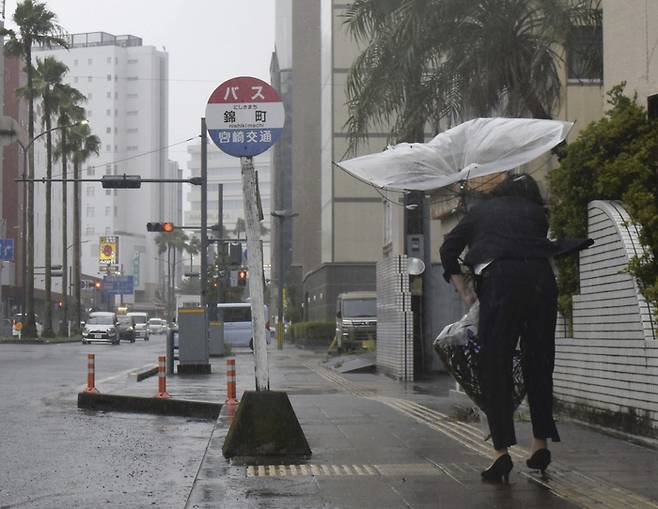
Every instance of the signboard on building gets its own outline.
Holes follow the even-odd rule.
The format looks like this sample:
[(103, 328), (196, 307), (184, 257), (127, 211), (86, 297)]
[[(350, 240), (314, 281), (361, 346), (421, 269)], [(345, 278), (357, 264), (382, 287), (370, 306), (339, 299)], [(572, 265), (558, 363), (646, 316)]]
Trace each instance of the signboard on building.
[(98, 260), (101, 267), (115, 266), (118, 265), (118, 250), (119, 238), (116, 236), (101, 236), (99, 242), (99, 256)]
[(134, 294), (134, 281), (133, 276), (107, 276), (103, 278), (102, 288), (104, 293), (113, 295), (130, 294)]
[(138, 252), (134, 254), (133, 261), (133, 273), (134, 287), (138, 287), (140, 283), (140, 253)]
[(223, 152), (236, 157), (247, 157), (257, 155), (269, 149), (277, 140), (282, 132), (285, 120), (284, 106), (277, 91), (264, 81), (251, 77), (236, 77), (222, 83), (211, 94), (206, 107), (206, 121), (209, 137)]

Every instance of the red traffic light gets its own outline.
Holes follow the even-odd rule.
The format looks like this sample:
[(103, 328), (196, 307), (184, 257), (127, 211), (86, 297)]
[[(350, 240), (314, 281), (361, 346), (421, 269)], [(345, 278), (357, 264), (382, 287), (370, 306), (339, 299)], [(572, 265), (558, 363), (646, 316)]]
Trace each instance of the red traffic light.
[(247, 271), (243, 269), (238, 271), (238, 286), (245, 286), (246, 284), (247, 275)]
[(96, 289), (100, 289), (102, 287), (102, 283), (100, 281), (96, 281), (94, 284), (94, 286)]
[(159, 232), (172, 233), (175, 228), (174, 224), (169, 222), (162, 223), (148, 222), (147, 225), (147, 231), (152, 232)]

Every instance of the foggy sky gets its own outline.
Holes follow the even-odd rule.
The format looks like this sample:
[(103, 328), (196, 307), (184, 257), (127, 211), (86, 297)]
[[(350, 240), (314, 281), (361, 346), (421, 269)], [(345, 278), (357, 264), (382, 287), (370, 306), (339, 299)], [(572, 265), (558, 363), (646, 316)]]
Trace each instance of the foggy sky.
[[(207, 100), (211, 93), (221, 82), (236, 76), (253, 76), (270, 83), (269, 67), (274, 45), (274, 0), (46, 0), (47, 7), (57, 14), (59, 23), (69, 33), (102, 31), (117, 35), (128, 34), (143, 38), (143, 44), (166, 50), (169, 55), (169, 143), (173, 144), (199, 134), (200, 118), (204, 116)], [(188, 159), (184, 143), (169, 150), (169, 158), (178, 161), (184, 169)], [(15, 10), (16, 0), (7, 0), (5, 12), (7, 28), (12, 28), (12, 16)]]

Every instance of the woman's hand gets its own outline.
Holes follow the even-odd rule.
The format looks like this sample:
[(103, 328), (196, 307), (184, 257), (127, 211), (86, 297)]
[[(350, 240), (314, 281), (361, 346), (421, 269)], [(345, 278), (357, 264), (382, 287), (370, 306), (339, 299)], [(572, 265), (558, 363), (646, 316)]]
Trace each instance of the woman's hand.
[(451, 277), (451, 281), (457, 292), (460, 296), (463, 302), (469, 307), (477, 301), (477, 296), (471, 288), (467, 283), (463, 275), (459, 274), (453, 274)]

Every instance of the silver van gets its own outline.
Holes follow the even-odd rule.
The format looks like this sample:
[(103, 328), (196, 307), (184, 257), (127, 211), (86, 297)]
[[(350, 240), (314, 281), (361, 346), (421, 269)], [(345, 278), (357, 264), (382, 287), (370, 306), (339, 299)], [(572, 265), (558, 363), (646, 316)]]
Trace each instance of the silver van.
[[(222, 303), (217, 304), (218, 314), (218, 320), (224, 324), (224, 342), (236, 347), (249, 347), (253, 349), (252, 320), (250, 303)], [(269, 345), (271, 339), (271, 332), (269, 324), (269, 318), (268, 307), (265, 305), (266, 336), (266, 340)]]
[(86, 344), (94, 342), (109, 342), (118, 346), (120, 340), (119, 331), (117, 323), (117, 315), (112, 312), (93, 312), (89, 314), (89, 318), (85, 324), (82, 331), (82, 344)]

